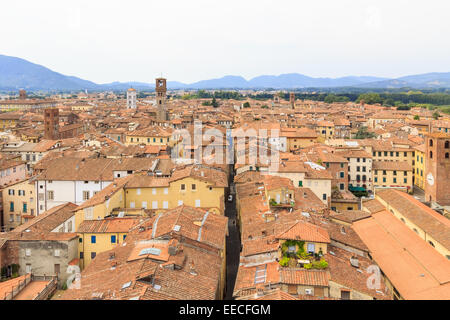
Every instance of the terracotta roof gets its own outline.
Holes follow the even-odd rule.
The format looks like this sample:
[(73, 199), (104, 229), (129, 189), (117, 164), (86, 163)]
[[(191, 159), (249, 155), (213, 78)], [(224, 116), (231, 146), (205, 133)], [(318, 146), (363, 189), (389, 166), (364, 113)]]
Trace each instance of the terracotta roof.
[(373, 213), (371, 218), (366, 219), (355, 222), (353, 227), (358, 234), (368, 247), (371, 255), (374, 260), (380, 267), (382, 271), (399, 292), (404, 299), (432, 299), (450, 299), (450, 261), (442, 255), (390, 213), (386, 211)]
[(303, 221), (299, 221), (285, 231), (281, 233), (276, 236), (278, 239), (295, 240), (308, 241), (313, 242), (326, 243), (330, 243), (330, 238), (328, 232), (324, 229), (318, 226)]
[(450, 220), (441, 215), (411, 196), (403, 192), (396, 190), (391, 190), (387, 189), (376, 192), (376, 196), (385, 201), (393, 208), (401, 213), (406, 218), (423, 230), (450, 251)]
[(309, 270), (293, 268), (280, 268), (280, 282), (286, 284), (292, 284), (310, 286), (316, 286), (327, 287), (329, 284), (329, 272), (325, 270)]

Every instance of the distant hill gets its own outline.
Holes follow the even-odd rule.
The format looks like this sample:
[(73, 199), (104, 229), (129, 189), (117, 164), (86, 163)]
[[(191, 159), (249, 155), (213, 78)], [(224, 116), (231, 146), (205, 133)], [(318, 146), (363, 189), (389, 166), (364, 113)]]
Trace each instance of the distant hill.
[(400, 88), (404, 87), (417, 88), (450, 88), (450, 72), (446, 73), (428, 73), (424, 74), (407, 76), (394, 79), (383, 80), (383, 81), (370, 82), (359, 85), (359, 87), (372, 88)]
[(39, 89), (46, 90), (63, 89), (70, 90), (93, 89), (97, 88), (97, 84), (75, 77), (62, 75), (47, 68), (27, 61), (23, 59), (19, 58), (0, 55), (0, 88), (7, 90), (17, 90), (21, 88), (31, 90)]
[[(312, 88), (348, 87), (369, 88), (400, 88), (404, 87), (419, 88), (450, 88), (450, 72), (448, 73), (430, 73), (418, 75), (413, 75), (394, 79), (366, 76), (351, 76), (336, 78), (316, 78), (297, 73), (282, 74), (277, 76), (273, 75), (263, 75), (247, 80), (240, 76), (228, 75), (220, 78), (204, 80), (189, 84), (173, 81), (168, 81), (168, 89), (262, 89), (266, 88), (281, 89)], [(81, 90), (113, 90), (122, 91), (132, 87), (138, 90), (149, 90), (154, 89), (154, 83), (132, 82), (115, 82), (103, 84), (99, 84), (73, 76), (67, 76), (53, 71), (43, 66), (35, 64), (20, 58), (0, 55), (0, 90), (9, 90), (16, 91), (20, 89), (33, 90), (45, 90), (49, 91), (60, 90), (74, 91)]]

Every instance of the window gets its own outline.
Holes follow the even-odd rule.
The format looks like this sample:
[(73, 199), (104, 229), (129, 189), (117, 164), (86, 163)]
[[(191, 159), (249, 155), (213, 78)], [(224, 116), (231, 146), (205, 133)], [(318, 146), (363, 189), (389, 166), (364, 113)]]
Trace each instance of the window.
[(181, 187), (180, 187), (182, 191), (185, 191), (185, 184), (181, 184)]
[(299, 181), (298, 184), (299, 187), (303, 187), (303, 185), (302, 181)]
[(404, 183), (407, 184), (407, 178), (404, 178)]
[(340, 178), (344, 178), (345, 177), (345, 173), (344, 172), (340, 172)]
[(26, 264), (26, 271), (27, 275), (29, 273), (31, 273), (32, 267), (31, 269), (31, 264)]
[(395, 176), (397, 175), (397, 171), (395, 169), (393, 172), (394, 177)]
[(327, 200), (327, 194), (323, 194), (323, 200)]
[(94, 259), (96, 256), (96, 252), (91, 252), (91, 259)]
[(360, 166), (357, 166), (357, 172), (360, 172)]
[(10, 210), (8, 211), (13, 212), (14, 212), (14, 202), (10, 202)]
[(111, 235), (111, 243), (116, 243), (116, 235)]
[(192, 184), (192, 191), (195, 191), (196, 189), (196, 184)]
[(27, 213), (27, 204), (25, 201), (23, 204), (23, 211), (22, 209), (23, 213)]
[(25, 256), (30, 257), (31, 255), (31, 249), (27, 248), (25, 251)]
[(91, 236), (91, 243), (94, 244), (96, 243), (96, 236)]
[(81, 242), (82, 244), (83, 240), (80, 236), (79, 241), (80, 244)]
[(60, 257), (60, 249), (55, 249), (54, 254), (55, 257)]
[(142, 206), (141, 207), (145, 209), (147, 209), (147, 201), (143, 201), (142, 204)]
[(200, 207), (201, 205), (200, 204), (200, 200), (198, 199), (196, 200), (195, 201), (195, 207)]
[(350, 291), (345, 290), (341, 290), (341, 300), (350, 300)]
[(15, 191), (16, 190), (10, 189), (8, 191), (9, 196), (10, 195), (14, 195)]
[(54, 200), (54, 191), (47, 191), (47, 196), (48, 200)]
[(126, 239), (127, 235), (123, 235), (123, 241)]
[(137, 190), (137, 195), (141, 195), (141, 190), (139, 187)]
[(340, 186), (340, 190), (344, 190), (345, 188), (345, 184), (341, 183)]
[(169, 208), (168, 201), (163, 201), (163, 207), (164, 209), (168, 209)]
[(178, 200), (178, 206), (179, 206), (183, 205), (183, 200)]
[(152, 194), (155, 195), (156, 195), (157, 191), (156, 188), (152, 188)]
[(397, 183), (397, 178), (393, 178), (393, 183)]
[(430, 159), (434, 158), (433, 157), (433, 152), (431, 151), (430, 150), (429, 155)]
[(164, 194), (168, 194), (168, 188), (164, 188)]
[(450, 154), (448, 153), (449, 152), (445, 153), (445, 159), (449, 159), (450, 158)]
[(378, 181), (378, 178), (376, 177), (375, 176), (374, 180), (377, 184)]
[(431, 138), (429, 141), (429, 146), (433, 146), (433, 141)]
[(445, 149), (449, 149), (450, 147), (450, 141), (445, 141), (445, 146), (444, 147)]
[(386, 177), (383, 177), (383, 183), (386, 183)]
[(152, 209), (158, 209), (158, 201), (152, 201)]
[(84, 252), (80, 252), (80, 259), (84, 259)]
[(90, 192), (88, 191), (83, 191), (83, 199), (84, 201), (89, 200), (89, 198)]

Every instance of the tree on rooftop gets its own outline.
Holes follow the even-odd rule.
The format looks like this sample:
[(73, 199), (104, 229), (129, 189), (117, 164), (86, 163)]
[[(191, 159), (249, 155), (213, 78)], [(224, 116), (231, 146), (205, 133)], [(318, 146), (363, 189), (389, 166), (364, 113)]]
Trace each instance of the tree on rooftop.
[(420, 120), (420, 119), (419, 115), (415, 115), (414, 118), (414, 120)]
[(355, 139), (364, 139), (373, 138), (376, 136), (375, 133), (368, 131), (368, 128), (364, 126), (363, 126), (359, 128), (355, 136)]
[(433, 118), (436, 120), (438, 120), (439, 116), (440, 118), (440, 113), (437, 111), (436, 110), (433, 114)]
[(250, 106), (249, 102), (245, 102), (243, 105), (243, 108), (250, 108)]

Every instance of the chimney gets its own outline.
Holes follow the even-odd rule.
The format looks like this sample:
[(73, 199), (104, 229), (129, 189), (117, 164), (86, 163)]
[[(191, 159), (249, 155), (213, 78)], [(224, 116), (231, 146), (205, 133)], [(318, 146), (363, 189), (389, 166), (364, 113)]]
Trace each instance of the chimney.
[(178, 241), (175, 239), (173, 239), (169, 241), (169, 245), (168, 249), (169, 255), (171, 255), (172, 256), (177, 254), (178, 250)]

